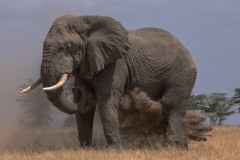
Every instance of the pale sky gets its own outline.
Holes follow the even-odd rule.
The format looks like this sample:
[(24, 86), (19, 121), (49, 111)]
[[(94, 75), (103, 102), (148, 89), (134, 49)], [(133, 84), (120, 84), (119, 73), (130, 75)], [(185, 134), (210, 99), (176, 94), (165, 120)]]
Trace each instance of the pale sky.
[[(40, 75), (39, 71), (40, 67), (42, 52), (42, 43), (54, 19), (62, 15), (72, 13), (78, 15), (95, 15), (110, 16), (121, 22), (126, 29), (135, 29), (143, 27), (157, 27), (165, 29), (175, 35), (188, 49), (194, 57), (198, 67), (198, 75), (196, 84), (193, 91), (194, 94), (219, 92), (229, 93), (227, 95), (232, 96), (235, 88), (240, 87), (240, 75), (238, 71), (239, 67), (240, 53), (240, 0), (120, 0), (50, 0), (0, 0), (0, 92), (0, 125), (16, 124), (20, 113), (19, 105), (15, 103), (15, 99), (20, 95), (17, 89), (19, 85), (26, 83), (26, 79), (37, 79)], [(226, 123), (240, 124), (240, 113), (230, 118)]]

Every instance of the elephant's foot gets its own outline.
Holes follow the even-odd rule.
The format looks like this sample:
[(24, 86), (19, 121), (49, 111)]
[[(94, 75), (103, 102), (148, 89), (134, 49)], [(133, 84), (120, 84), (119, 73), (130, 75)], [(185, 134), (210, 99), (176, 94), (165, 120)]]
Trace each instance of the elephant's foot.
[(92, 145), (91, 140), (86, 140), (88, 141), (84, 140), (80, 140), (79, 143), (80, 141), (80, 148), (87, 148), (85, 149), (89, 148), (92, 148)]
[(188, 150), (188, 145), (187, 140), (183, 139), (177, 139), (169, 138), (171, 139), (167, 139), (163, 141), (161, 141), (161, 146), (165, 148), (166, 148), (170, 147), (168, 148), (174, 147), (182, 149), (184, 149)]
[(106, 146), (106, 147), (108, 150), (112, 150), (119, 151), (123, 150), (123, 147), (121, 143), (111, 143)]
[(188, 141), (186, 137), (173, 136), (172, 135), (170, 139), (169, 137), (168, 144), (169, 146), (173, 146), (177, 148), (184, 149), (188, 150)]
[(85, 145), (80, 145), (80, 149), (92, 149), (94, 147), (91, 145), (87, 146)]
[(166, 148), (172, 146), (171, 144), (172, 144), (170, 140), (164, 135), (161, 135), (160, 138), (160, 143), (162, 147)]

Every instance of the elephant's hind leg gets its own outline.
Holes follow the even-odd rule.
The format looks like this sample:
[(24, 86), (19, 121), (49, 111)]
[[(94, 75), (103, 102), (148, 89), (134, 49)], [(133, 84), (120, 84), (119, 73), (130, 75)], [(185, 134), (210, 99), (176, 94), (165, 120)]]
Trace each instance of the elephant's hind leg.
[[(174, 89), (170, 89), (161, 99), (160, 101), (163, 107), (163, 111), (166, 116), (166, 119), (168, 124), (168, 128), (173, 134), (172, 136), (168, 137), (168, 138), (172, 144), (174, 144), (183, 148), (187, 148), (187, 140), (184, 136), (182, 132), (182, 121), (187, 109), (186, 105), (187, 107), (188, 98), (181, 97), (183, 96), (177, 94), (174, 87)], [(167, 129), (167, 127), (163, 128), (166, 129)]]
[(171, 142), (176, 145), (182, 148), (188, 148), (188, 144), (187, 137), (184, 136), (182, 132), (182, 120), (184, 116), (184, 114), (182, 113), (172, 112), (174, 113), (170, 113), (168, 121), (169, 121), (169, 127), (173, 134), (172, 140), (171, 138), (170, 140)]

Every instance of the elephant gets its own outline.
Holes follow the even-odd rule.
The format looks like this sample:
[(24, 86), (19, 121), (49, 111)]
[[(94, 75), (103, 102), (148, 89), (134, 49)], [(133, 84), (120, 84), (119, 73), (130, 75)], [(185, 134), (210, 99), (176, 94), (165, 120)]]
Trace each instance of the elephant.
[(96, 98), (95, 102), (88, 105), (98, 106), (101, 121), (107, 142), (107, 148), (113, 148), (118, 149), (122, 148), (122, 144), (119, 132), (118, 112), (120, 100), (126, 92), (130, 91), (137, 87), (147, 94), (151, 99), (160, 103), (165, 116), (164, 125), (160, 126), (164, 132), (169, 125), (174, 134), (176, 144), (181, 147), (186, 147), (186, 143), (181, 132), (181, 123), (187, 109), (186, 106), (196, 79), (197, 69), (194, 59), (187, 49), (171, 34), (163, 29), (147, 27), (134, 30), (126, 30), (121, 23), (111, 17), (103, 16), (87, 16), (65, 15), (56, 19), (53, 23), (43, 43), (43, 53), (40, 73), (41, 77), (32, 85), (24, 89), (21, 93), (25, 93), (33, 89), (40, 84), (42, 84), (49, 100), (60, 110), (68, 114), (75, 114), (77, 118), (78, 131), (82, 131), (78, 135), (81, 146), (91, 146), (94, 111), (85, 113), (80, 112), (86, 103), (86, 100), (82, 99), (83, 102), (79, 105), (71, 101), (67, 98), (63, 87), (70, 74), (74, 76), (82, 85), (82, 90), (91, 90)]

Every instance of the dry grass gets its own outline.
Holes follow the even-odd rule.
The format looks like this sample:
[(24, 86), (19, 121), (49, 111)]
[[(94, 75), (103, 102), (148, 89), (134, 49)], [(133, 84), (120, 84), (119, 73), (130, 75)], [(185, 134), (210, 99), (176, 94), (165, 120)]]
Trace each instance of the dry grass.
[[(0, 159), (3, 160), (49, 160), (53, 159), (62, 160), (108, 160), (112, 159), (143, 160), (153, 160), (157, 159), (166, 160), (225, 160), (240, 160), (240, 127), (215, 127), (212, 134), (214, 136), (209, 138), (207, 142), (191, 142), (189, 145), (189, 151), (185, 151), (178, 149), (174, 148), (153, 150), (146, 149), (134, 150), (125, 150), (121, 152), (110, 151), (102, 150), (88, 150), (68, 148), (59, 148), (51, 151), (47, 150), (37, 151), (37, 152), (30, 150), (7, 150), (2, 148), (0, 152)], [(2, 140), (0, 136), (0, 143)], [(4, 132), (0, 132), (0, 135)]]

